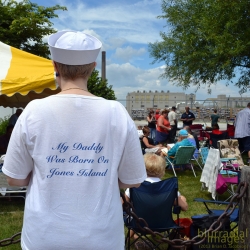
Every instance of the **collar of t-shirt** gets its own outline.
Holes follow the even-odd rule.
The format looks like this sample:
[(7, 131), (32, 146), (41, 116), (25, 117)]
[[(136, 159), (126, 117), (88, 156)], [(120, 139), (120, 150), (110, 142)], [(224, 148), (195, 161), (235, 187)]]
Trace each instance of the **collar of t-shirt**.
[(157, 177), (148, 177), (144, 180), (152, 183), (161, 181), (161, 179)]

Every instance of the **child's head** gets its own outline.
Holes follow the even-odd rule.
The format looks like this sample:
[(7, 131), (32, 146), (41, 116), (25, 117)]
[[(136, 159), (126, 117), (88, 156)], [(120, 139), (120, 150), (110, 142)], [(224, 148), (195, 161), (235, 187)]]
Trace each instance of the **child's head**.
[(156, 177), (161, 178), (163, 177), (165, 173), (166, 163), (165, 158), (157, 155), (153, 153), (148, 153), (144, 154), (144, 160), (146, 168), (147, 176), (150, 177)]

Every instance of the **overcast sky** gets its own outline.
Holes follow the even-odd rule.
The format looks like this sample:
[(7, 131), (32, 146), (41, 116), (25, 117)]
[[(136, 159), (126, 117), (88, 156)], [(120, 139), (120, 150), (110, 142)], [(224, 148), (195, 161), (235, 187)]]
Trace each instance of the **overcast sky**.
[[(166, 24), (165, 20), (156, 18), (161, 14), (161, 0), (123, 0), (119, 1), (115, 0), (80, 0), (32, 0), (30, 1), (45, 6), (52, 6), (58, 4), (67, 7), (68, 11), (58, 11), (59, 18), (52, 20), (55, 29), (60, 30), (73, 30), (82, 31), (96, 36), (102, 41), (103, 45), (102, 50), (106, 52), (107, 59), (106, 76), (108, 80), (108, 84), (113, 86), (117, 99), (121, 101), (125, 99), (128, 92), (140, 90), (164, 91), (177, 92), (185, 92), (186, 94), (195, 93), (195, 88), (190, 87), (189, 89), (184, 91), (181, 87), (176, 87), (165, 79), (158, 78), (163, 71), (164, 63), (156, 64), (152, 64), (153, 58), (150, 58), (148, 51), (148, 44), (161, 39), (159, 35), (160, 31), (166, 30)], [(224, 94), (232, 96), (239, 96), (237, 87), (232, 86), (226, 87), (224, 83), (218, 83), (212, 89), (212, 94), (208, 96), (206, 88), (202, 88), (196, 92), (196, 99), (201, 100), (211, 97), (215, 97), (219, 94)], [(100, 70), (101, 66), (101, 52), (97, 61), (98, 65), (96, 69)], [(248, 93), (243, 96), (249, 96)]]

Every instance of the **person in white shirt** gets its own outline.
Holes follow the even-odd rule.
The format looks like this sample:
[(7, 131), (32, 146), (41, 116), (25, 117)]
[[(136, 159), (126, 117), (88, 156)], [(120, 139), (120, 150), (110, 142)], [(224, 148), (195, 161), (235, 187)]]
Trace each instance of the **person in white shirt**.
[(168, 119), (170, 123), (171, 127), (171, 129), (169, 133), (169, 141), (170, 143), (174, 143), (175, 141), (176, 134), (177, 128), (177, 123), (176, 112), (176, 108), (174, 105), (171, 110), (168, 114)]
[(248, 153), (248, 162), (250, 165), (250, 103), (248, 103), (246, 108), (245, 108), (237, 113), (236, 119), (235, 122), (235, 138), (237, 138), (239, 142), (239, 149), (242, 151), (247, 151)]
[(8, 184), (16, 186), (27, 186), (27, 190), (21, 239), (21, 246), (23, 250), (62, 250), (77, 249), (92, 250), (113, 249), (124, 250), (124, 230), (122, 206), (120, 200), (120, 188), (137, 187), (146, 179), (146, 173), (137, 132), (135, 125), (123, 105), (116, 101), (109, 101), (91, 94), (87, 88), (87, 81), (97, 63), (95, 62), (102, 45), (97, 38), (80, 32), (70, 31), (61, 31), (50, 36), (48, 40), (58, 84), (62, 90), (59, 94), (42, 99), (35, 100), (29, 103), (17, 121), (12, 134), (2, 170), (8, 177)]

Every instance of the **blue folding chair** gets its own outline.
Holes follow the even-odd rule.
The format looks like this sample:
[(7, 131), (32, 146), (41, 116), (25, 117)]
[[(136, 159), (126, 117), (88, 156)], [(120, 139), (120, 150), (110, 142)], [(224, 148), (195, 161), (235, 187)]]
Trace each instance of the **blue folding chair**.
[(200, 155), (202, 160), (203, 168), (204, 166), (208, 155), (209, 149), (208, 147), (201, 147), (200, 150)]
[[(134, 245), (139, 239), (144, 242), (147, 247), (154, 249), (159, 249), (159, 243), (155, 243), (152, 239), (148, 237), (148, 233), (143, 227), (147, 227), (154, 232), (163, 232), (167, 233), (166, 237), (169, 237), (170, 232), (177, 233), (182, 227), (178, 226), (173, 219), (173, 212), (177, 214), (177, 219), (179, 219), (180, 208), (178, 205), (178, 179), (174, 177), (158, 182), (154, 183), (146, 182), (148, 181), (143, 182), (139, 188), (130, 188), (130, 201), (133, 206), (133, 212), (140, 218), (144, 218), (144, 223), (137, 221), (129, 215), (125, 221), (125, 225), (128, 229), (126, 240), (126, 249), (130, 249), (131, 245)], [(138, 235), (138, 238), (131, 241), (130, 236), (130, 232), (131, 230)], [(177, 204), (174, 205), (175, 201)]]

